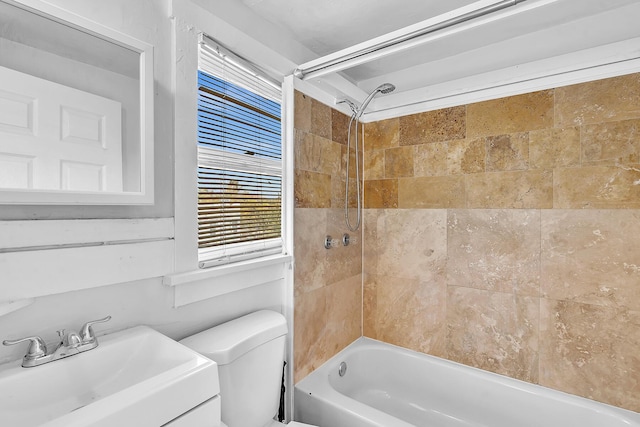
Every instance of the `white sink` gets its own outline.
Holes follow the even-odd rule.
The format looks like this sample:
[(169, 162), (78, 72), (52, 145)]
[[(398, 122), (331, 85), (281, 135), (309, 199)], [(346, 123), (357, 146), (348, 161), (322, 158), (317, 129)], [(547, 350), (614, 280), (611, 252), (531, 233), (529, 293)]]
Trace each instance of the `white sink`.
[(216, 363), (148, 327), (141, 326), (98, 338), (99, 346), (92, 350), (36, 367), (22, 368), (19, 361), (0, 366), (0, 426), (21, 427), (41, 426), (45, 427), (116, 426), (157, 427), (165, 424), (198, 405), (219, 394), (218, 373)]

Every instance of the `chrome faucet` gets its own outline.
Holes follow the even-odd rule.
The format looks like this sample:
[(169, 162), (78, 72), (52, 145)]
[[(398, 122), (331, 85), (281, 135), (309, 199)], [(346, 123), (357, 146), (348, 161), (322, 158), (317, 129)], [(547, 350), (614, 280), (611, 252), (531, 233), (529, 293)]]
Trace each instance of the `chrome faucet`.
[(3, 344), (7, 346), (29, 341), (30, 343), (28, 350), (23, 358), (22, 367), (33, 367), (64, 358), (86, 351), (90, 350), (98, 346), (98, 342), (92, 327), (94, 324), (110, 321), (111, 315), (104, 318), (87, 322), (82, 326), (80, 334), (73, 331), (66, 332), (64, 329), (57, 331), (60, 341), (53, 351), (48, 352), (47, 347), (42, 338), (36, 336), (13, 340), (4, 340)]

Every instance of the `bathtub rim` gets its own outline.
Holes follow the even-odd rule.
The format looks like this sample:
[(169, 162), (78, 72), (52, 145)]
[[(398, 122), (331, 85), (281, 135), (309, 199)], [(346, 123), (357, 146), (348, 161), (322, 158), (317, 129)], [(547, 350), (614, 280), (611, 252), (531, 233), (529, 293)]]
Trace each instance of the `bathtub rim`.
[[(367, 348), (393, 350), (412, 357), (424, 358), (439, 366), (465, 372), (472, 376), (509, 387), (526, 393), (537, 394), (541, 391), (543, 396), (565, 404), (617, 417), (624, 421), (631, 422), (630, 426), (640, 426), (640, 413), (634, 411), (548, 387), (524, 381), (501, 374), (488, 371), (440, 357), (420, 352), (371, 338), (362, 336), (355, 340), (294, 385), (294, 410), (296, 406), (296, 393), (314, 394), (314, 398), (322, 401), (332, 407), (347, 410), (354, 415), (371, 422), (377, 423), (383, 418), (389, 422), (394, 422), (393, 427), (412, 427), (414, 426), (400, 419), (401, 424), (397, 424), (399, 419), (350, 397), (333, 388), (328, 377), (331, 372), (338, 369), (340, 362), (347, 358), (350, 354)], [(345, 408), (354, 407), (363, 412), (359, 413)]]

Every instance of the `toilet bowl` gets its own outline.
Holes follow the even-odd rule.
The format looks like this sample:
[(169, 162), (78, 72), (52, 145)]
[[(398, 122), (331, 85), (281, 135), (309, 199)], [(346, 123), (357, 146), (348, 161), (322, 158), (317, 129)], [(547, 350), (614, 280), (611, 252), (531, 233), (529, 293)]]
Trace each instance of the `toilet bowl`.
[[(285, 425), (274, 420), (279, 409), (284, 357), (284, 352), (287, 329), (286, 319), (280, 313), (268, 310), (261, 310), (222, 324), (186, 338), (180, 342), (217, 363), (220, 383), (221, 408), (223, 427), (281, 427)], [(290, 422), (287, 427), (314, 427), (304, 423)]]

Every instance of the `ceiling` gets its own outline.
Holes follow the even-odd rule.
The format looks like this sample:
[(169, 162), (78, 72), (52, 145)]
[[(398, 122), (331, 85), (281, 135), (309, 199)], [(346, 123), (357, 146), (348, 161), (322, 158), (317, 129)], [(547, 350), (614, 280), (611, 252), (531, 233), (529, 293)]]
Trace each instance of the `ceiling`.
[(317, 54), (322, 56), (407, 26), (460, 7), (473, 3), (473, 0), (358, 0), (243, 0), (244, 4), (269, 21), (289, 31), (298, 41)]
[[(390, 109), (400, 105), (417, 104), (427, 99), (445, 98), (455, 93), (478, 91), (481, 86), (500, 85), (513, 80), (525, 81), (542, 76), (600, 67), (605, 64), (640, 60), (640, 0), (520, 0), (506, 8), (420, 37), (417, 46), (320, 77), (308, 77), (308, 82), (337, 98), (348, 97), (358, 102), (384, 81), (392, 83), (398, 88), (392, 94), (376, 97), (372, 109)], [(459, 8), (474, 8), (495, 4), (499, 0), (241, 0), (251, 11), (278, 28), (319, 57), (335, 53), (403, 29), (429, 25), (456, 14)]]

